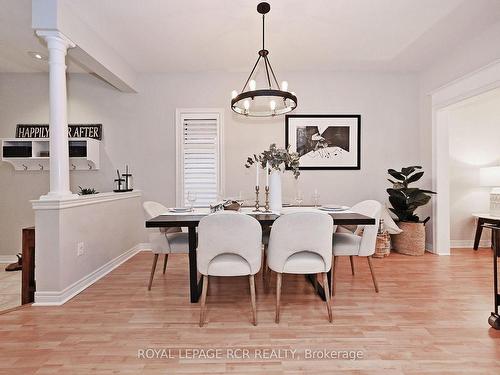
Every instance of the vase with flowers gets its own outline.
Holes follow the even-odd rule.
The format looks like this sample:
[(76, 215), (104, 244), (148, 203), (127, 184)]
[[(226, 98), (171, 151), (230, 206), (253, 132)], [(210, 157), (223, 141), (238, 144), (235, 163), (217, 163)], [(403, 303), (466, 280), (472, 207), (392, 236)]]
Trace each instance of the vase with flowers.
[(269, 181), (269, 208), (273, 211), (280, 212), (282, 208), (282, 199), (281, 176), (283, 172), (287, 169), (291, 170), (295, 179), (299, 177), (300, 173), (299, 168), (299, 155), (295, 152), (290, 152), (289, 148), (278, 148), (276, 144), (274, 143), (270, 145), (269, 150), (265, 150), (259, 154), (254, 154), (246, 159), (245, 168), (249, 168), (255, 164), (265, 170), (267, 174), (266, 181)]

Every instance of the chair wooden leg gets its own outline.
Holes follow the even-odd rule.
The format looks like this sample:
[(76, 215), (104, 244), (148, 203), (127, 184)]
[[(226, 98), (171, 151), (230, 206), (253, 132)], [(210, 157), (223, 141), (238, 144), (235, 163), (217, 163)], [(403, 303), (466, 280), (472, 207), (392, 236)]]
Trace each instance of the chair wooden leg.
[(331, 296), (334, 296), (335, 294), (335, 288), (336, 284), (335, 279), (335, 272), (337, 267), (338, 257), (339, 256), (333, 256), (332, 262), (331, 279)]
[(264, 249), (263, 256), (262, 273), (263, 280), (265, 281), (267, 278), (267, 262), (266, 253)]
[(208, 282), (209, 280), (208, 275), (203, 275), (203, 283), (201, 299), (200, 312), (200, 317), (199, 326), (202, 328), (205, 320), (205, 311), (206, 299), (208, 288)]
[(249, 275), (250, 293), (251, 297), (252, 311), (252, 322), (255, 327), (257, 324), (257, 317), (256, 306), (255, 287), (255, 280), (254, 275)]
[(151, 288), (153, 280), (156, 267), (159, 255), (160, 254), (154, 254), (153, 262), (151, 272), (148, 286), (148, 290), (151, 290)]
[(168, 260), (168, 254), (165, 254), (163, 268), (163, 274), (165, 274)]
[(378, 294), (379, 290), (378, 285), (373, 268), (371, 261), (371, 257), (368, 256), (367, 259), (371, 274), (373, 282), (375, 289), (375, 290)]
[(349, 256), (351, 268), (352, 275), (355, 275), (354, 264), (354, 259), (353, 259), (354, 257), (353, 256)]
[(281, 296), (282, 278), (282, 273), (277, 273), (277, 281), (276, 300), (276, 311), (275, 322), (278, 323), (279, 323), (280, 317), (280, 300)]
[(327, 308), (329, 322), (332, 322), (332, 314), (330, 296), (330, 292), (328, 286), (328, 277), (327, 273), (324, 273), (322, 274), (323, 278), (323, 285), (325, 296), (325, 297)]
[(264, 286), (266, 290), (268, 290), (270, 286), (270, 282), (272, 277), (272, 273), (270, 268), (269, 267), (266, 254), (268, 253), (265, 250), (264, 252), (264, 259), (263, 272), (263, 276)]

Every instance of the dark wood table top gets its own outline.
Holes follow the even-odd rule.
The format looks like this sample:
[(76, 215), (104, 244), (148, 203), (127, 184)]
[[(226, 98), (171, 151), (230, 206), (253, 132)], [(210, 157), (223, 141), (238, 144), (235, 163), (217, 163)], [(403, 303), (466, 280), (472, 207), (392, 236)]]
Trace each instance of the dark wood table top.
[[(198, 226), (200, 220), (207, 215), (199, 214), (175, 214), (171, 215), (161, 215), (146, 221), (146, 228), (171, 227), (194, 227)], [(335, 225), (375, 225), (375, 219), (361, 214), (350, 212), (336, 212), (334, 213), (328, 213), (333, 217)], [(280, 216), (272, 213), (255, 213), (250, 214), (255, 217), (262, 225), (271, 225)]]

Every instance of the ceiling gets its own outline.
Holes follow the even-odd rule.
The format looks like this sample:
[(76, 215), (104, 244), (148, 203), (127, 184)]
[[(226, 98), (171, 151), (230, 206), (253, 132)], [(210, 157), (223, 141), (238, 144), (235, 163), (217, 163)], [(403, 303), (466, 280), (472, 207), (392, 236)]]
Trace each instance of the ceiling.
[[(270, 59), (276, 69), (291, 71), (365, 70), (388, 71), (419, 71), (462, 40), (472, 37), (493, 23), (500, 21), (500, 0), (270, 0), (271, 11), (266, 18), (266, 41)], [(113, 47), (115, 51), (137, 72), (248, 71), (256, 58), (261, 41), (261, 19), (256, 10), (257, 1), (241, 0), (64, 0), (81, 19)], [(0, 72), (35, 72), (48, 70), (46, 62), (37, 61), (28, 55), (27, 51), (47, 51), (31, 30), (31, 0), (0, 0)], [(68, 65), (71, 72), (84, 71), (71, 60)]]

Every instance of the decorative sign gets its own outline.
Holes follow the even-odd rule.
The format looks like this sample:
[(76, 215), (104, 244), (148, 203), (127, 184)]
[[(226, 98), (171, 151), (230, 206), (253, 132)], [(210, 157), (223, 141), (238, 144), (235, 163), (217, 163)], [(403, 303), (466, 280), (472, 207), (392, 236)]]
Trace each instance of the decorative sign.
[[(68, 138), (90, 138), (98, 140), (102, 140), (102, 124), (70, 124), (68, 127)], [(49, 138), (49, 124), (18, 124), (16, 127), (16, 138)]]

